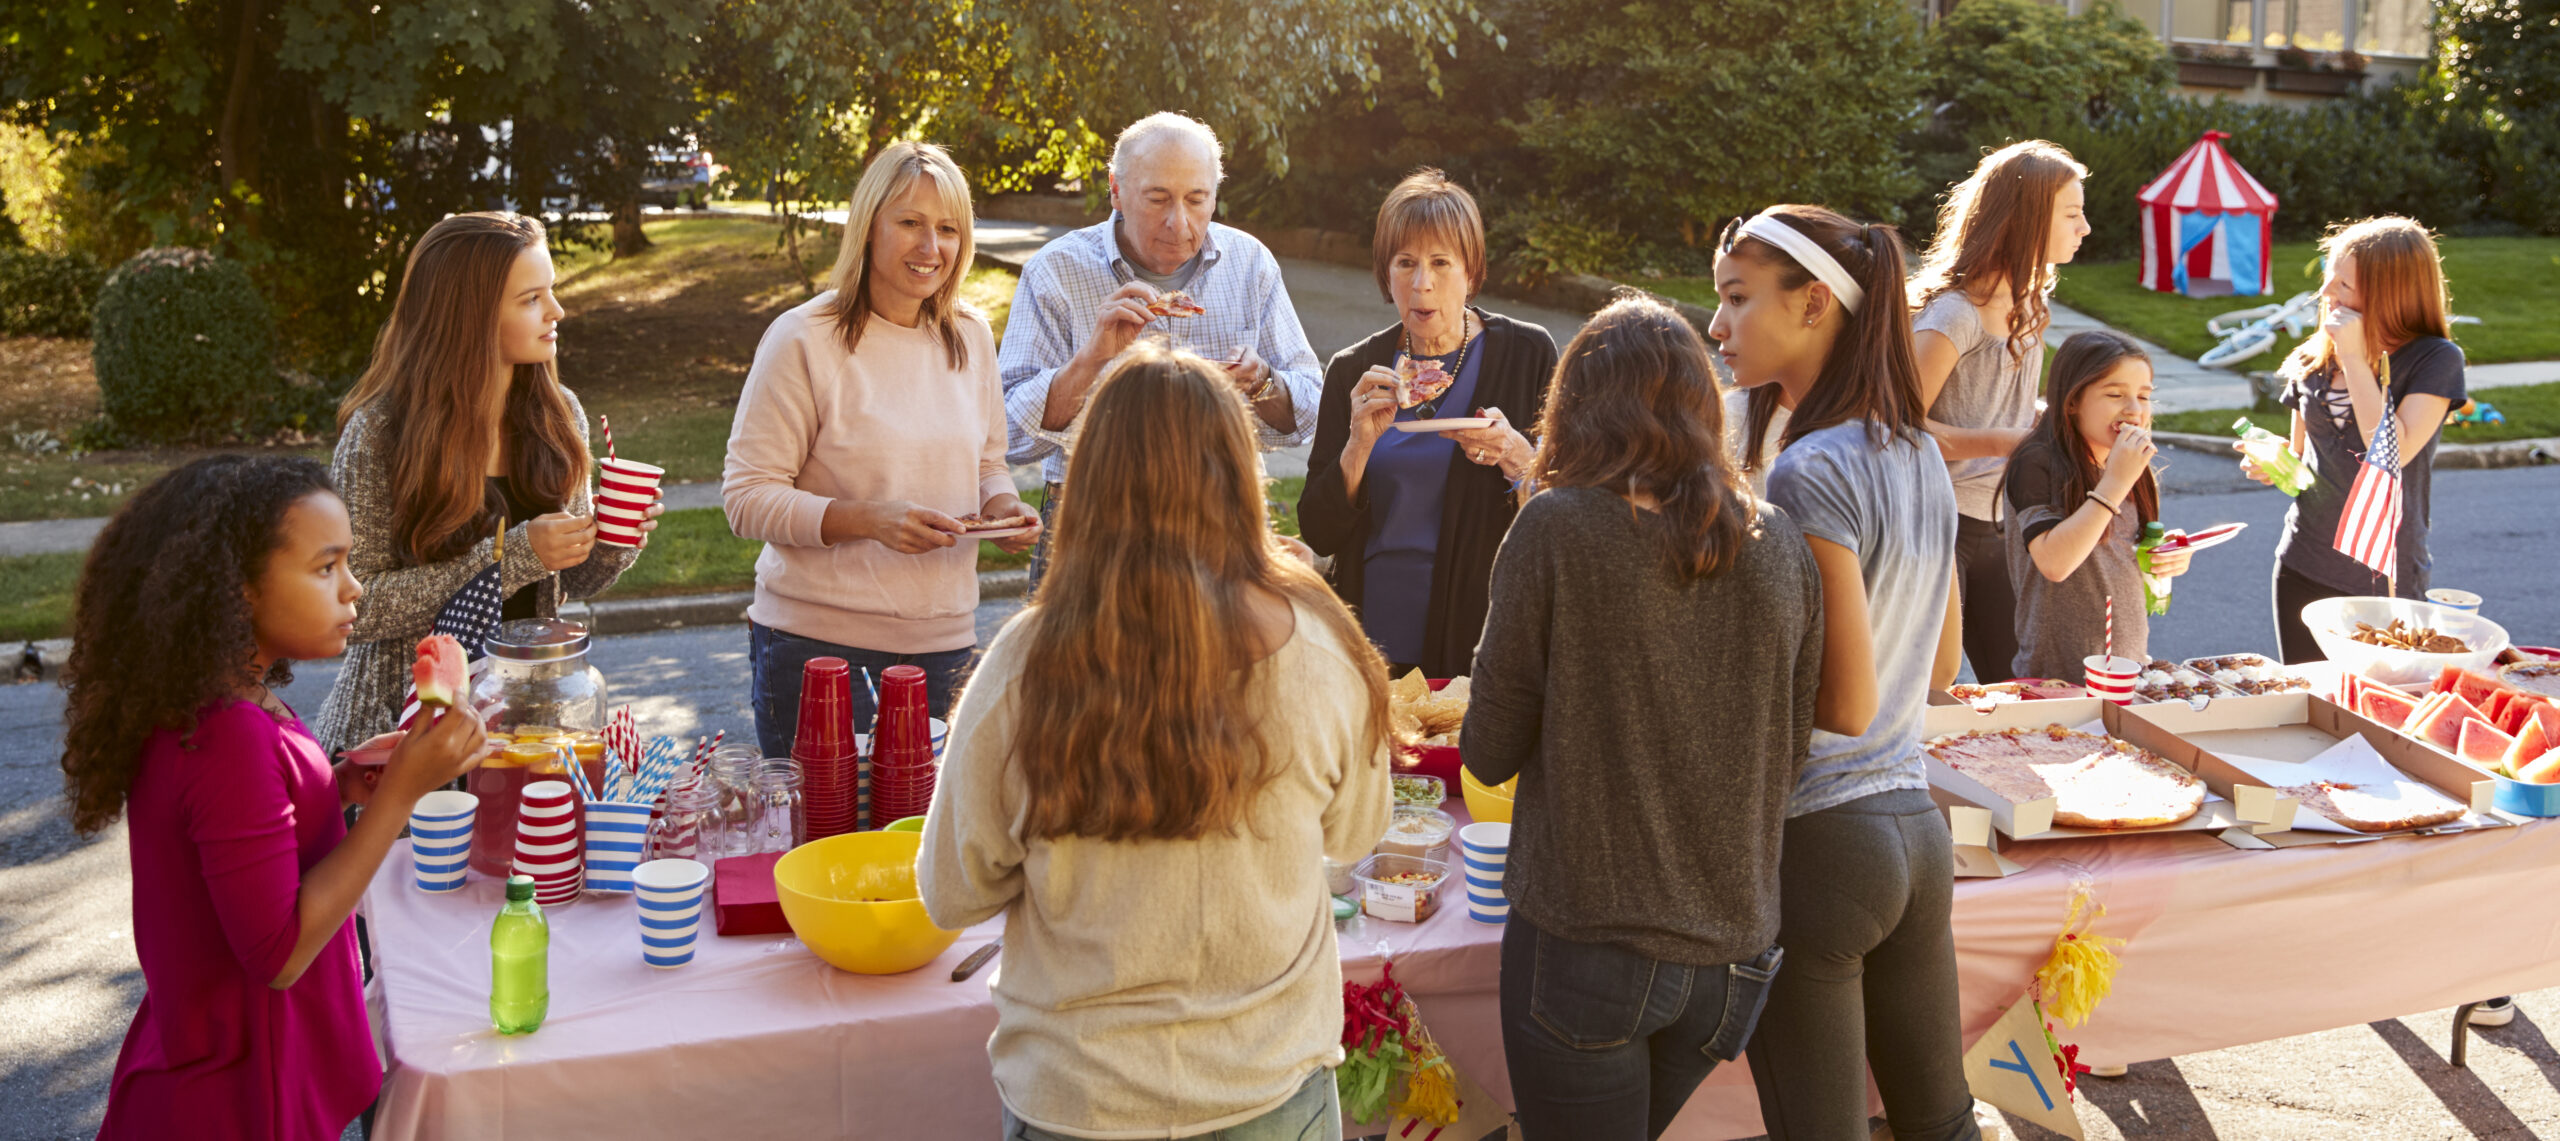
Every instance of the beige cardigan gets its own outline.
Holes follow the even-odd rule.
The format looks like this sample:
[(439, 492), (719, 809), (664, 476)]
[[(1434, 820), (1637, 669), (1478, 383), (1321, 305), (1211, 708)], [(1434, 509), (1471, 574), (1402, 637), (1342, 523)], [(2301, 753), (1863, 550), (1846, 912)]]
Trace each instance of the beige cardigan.
[(1053, 1133), (1101, 1139), (1185, 1137), (1239, 1124), (1283, 1104), (1315, 1070), (1339, 1064), (1343, 983), (1322, 859), (1356, 860), (1383, 835), (1391, 806), (1386, 749), (1356, 745), (1366, 695), (1356, 664), (1330, 629), (1301, 607), (1292, 639), (1256, 668), (1251, 690), (1286, 702), (1263, 726), (1270, 749), (1289, 761), (1256, 798), (1241, 829), (1195, 841), (1106, 842), (1082, 837), (1041, 840), (1021, 836), (1026, 790), (1008, 755), (1015, 745), (1016, 687), (1036, 609), (1013, 622), (994, 640), (955, 712), (946, 760), (925, 828), (917, 875), (927, 911), (944, 928), (962, 928), (1004, 913), (1006, 949), (990, 989), (1000, 1018), (989, 1047), (999, 1093), (1017, 1118)]
[[(416, 643), (431, 631), (434, 619), (454, 593), (490, 563), (495, 539), (483, 539), (460, 556), (438, 563), (401, 568), (392, 554), (393, 514), (386, 427), (370, 406), (351, 415), (333, 454), (332, 476), (347, 507), (354, 536), (348, 567), (365, 589), (342, 668), (313, 728), (316, 738), (333, 753), (393, 728), (410, 679)], [(560, 572), (556, 591), (550, 574), (534, 552), (524, 521), (509, 521), (501, 574), (502, 597), (537, 583), (537, 613), (555, 616), (563, 598), (585, 599), (605, 591), (636, 560), (638, 549), (597, 542), (584, 563)], [(580, 516), (591, 513), (585, 480), (574, 488), (563, 510)], [(582, 440), (588, 433), (581, 403), (563, 389)]]

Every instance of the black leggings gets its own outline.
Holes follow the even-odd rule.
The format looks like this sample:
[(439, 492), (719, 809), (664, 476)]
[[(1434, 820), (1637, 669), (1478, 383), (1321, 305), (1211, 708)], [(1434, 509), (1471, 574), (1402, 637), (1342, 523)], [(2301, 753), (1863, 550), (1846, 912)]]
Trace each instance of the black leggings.
[(1979, 683), (2011, 680), (2018, 646), (2015, 628), (2016, 600), (2009, 574), (2005, 538), (1995, 522), (1959, 515), (1955, 552), (1957, 581), (1960, 592), (1963, 651)]

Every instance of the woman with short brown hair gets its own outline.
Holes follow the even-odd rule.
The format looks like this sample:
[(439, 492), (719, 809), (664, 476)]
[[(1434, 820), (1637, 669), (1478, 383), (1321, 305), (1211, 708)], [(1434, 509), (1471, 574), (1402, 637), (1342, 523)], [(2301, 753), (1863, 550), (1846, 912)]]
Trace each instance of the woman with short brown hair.
[(1050, 566), (1038, 599), (995, 638), (960, 699), (916, 871), (923, 903), (938, 926), (954, 930), (1005, 914), (1005, 967), (991, 987), (999, 1021), (989, 1046), (1008, 1139), (1052, 1137), (1341, 1136), (1332, 1068), (1341, 1061), (1342, 978), (1322, 860), (1352, 861), (1369, 852), (1387, 827), (1389, 726), (1383, 665), (1348, 611), (1300, 560), (1282, 555), (1267, 528), (1260, 462), (1247, 401), (1215, 363), (1142, 342), (1095, 387), (1066, 481), (1079, 490), (1057, 508)]
[[(1372, 248), (1381, 295), (1398, 309), (1399, 322), (1335, 355), (1327, 368), (1299, 516), (1303, 535), (1317, 553), (1333, 557), (1330, 581), (1398, 672), (1418, 667), (1434, 678), (1467, 675), (1485, 619), (1492, 562), (1517, 508), (1516, 492), (1536, 449), (1513, 424), (1538, 422), (1558, 355), (1547, 330), (1472, 306), (1486, 273), (1483, 221), (1473, 197), (1438, 171), (1425, 169), (1407, 177), (1391, 191), (1379, 211)], [(1404, 372), (1437, 372), (1446, 387), (1408, 382)], [(1474, 429), (1434, 423), (1463, 418), (1491, 423)]]

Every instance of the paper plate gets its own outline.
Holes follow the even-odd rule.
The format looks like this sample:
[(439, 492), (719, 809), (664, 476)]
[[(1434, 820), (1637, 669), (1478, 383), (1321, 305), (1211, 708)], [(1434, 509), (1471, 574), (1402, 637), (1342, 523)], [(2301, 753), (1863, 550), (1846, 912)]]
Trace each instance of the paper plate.
[(1490, 417), (1458, 417), (1395, 422), (1393, 426), (1396, 430), (1409, 433), (1441, 432), (1490, 428), (1497, 422)]
[(1000, 529), (965, 532), (964, 537), (972, 539), (995, 539), (1011, 537), (1029, 533), (1037, 529), (1031, 523), (1018, 526)]
[(2199, 550), (2222, 544), (2233, 538), (2248, 525), (2244, 522), (2230, 522), (2209, 527), (2177, 537), (2173, 547), (2166, 543), (2162, 544), (2174, 550)]

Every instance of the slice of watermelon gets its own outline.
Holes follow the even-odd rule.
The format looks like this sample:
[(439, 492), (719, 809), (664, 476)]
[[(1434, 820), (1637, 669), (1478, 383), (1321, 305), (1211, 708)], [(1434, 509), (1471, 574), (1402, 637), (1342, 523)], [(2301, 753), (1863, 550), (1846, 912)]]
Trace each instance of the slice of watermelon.
[(2363, 690), (2359, 712), (2365, 717), (2396, 731), (2403, 728), (2417, 709), (2418, 699), (2385, 687), (2375, 686)]
[(2532, 695), (2525, 695), (2509, 701), (2494, 719), (2502, 730), (2515, 734), (2532, 721), (2534, 711), (2545, 703), (2541, 699)]
[(2512, 777), (2532, 761), (2560, 744), (2551, 739), (2539, 722), (2528, 721), (2522, 732), (2516, 735), (2497, 767)]
[(2467, 761), (2486, 767), (2496, 767), (2502, 762), (2510, 746), (2515, 743), (2515, 739), (2504, 733), (2488, 722), (2479, 720), (2464, 720), (2459, 727), (2456, 755)]
[(2502, 719), (2503, 711), (2513, 698), (2520, 695), (2513, 691), (2501, 690), (2490, 695), (2486, 702), (2481, 704), (2481, 712), (2494, 724), (2498, 724)]
[(2550, 736), (2556, 747), (2560, 747), (2560, 704), (2544, 701), (2535, 706), (2531, 716), (2532, 720), (2542, 725), (2546, 734)]
[(418, 644), (413, 679), (417, 699), (422, 706), (455, 707), (464, 700), (468, 685), (468, 665), (463, 649), (457, 639), (448, 634), (430, 634)]
[(2466, 672), (2460, 666), (2445, 666), (2435, 681), (2430, 687), (2430, 692), (2447, 693), (2454, 692), (2459, 678)]
[(2476, 709), (2484, 709), (2492, 695), (2507, 687), (2500, 681), (2468, 671), (2456, 670), (2457, 675), (2452, 692), (2466, 700)]
[(2423, 714), (2412, 723), (2411, 734), (2434, 743), (2437, 747), (2449, 753), (2457, 751), (2462, 723), (2467, 720), (2485, 720), (2470, 703), (2457, 694), (2446, 693), (2435, 695), (2441, 700), (2433, 714)]
[(2539, 758), (2518, 769), (2516, 779), (2529, 783), (2546, 784), (2560, 783), (2560, 747), (2546, 752)]

